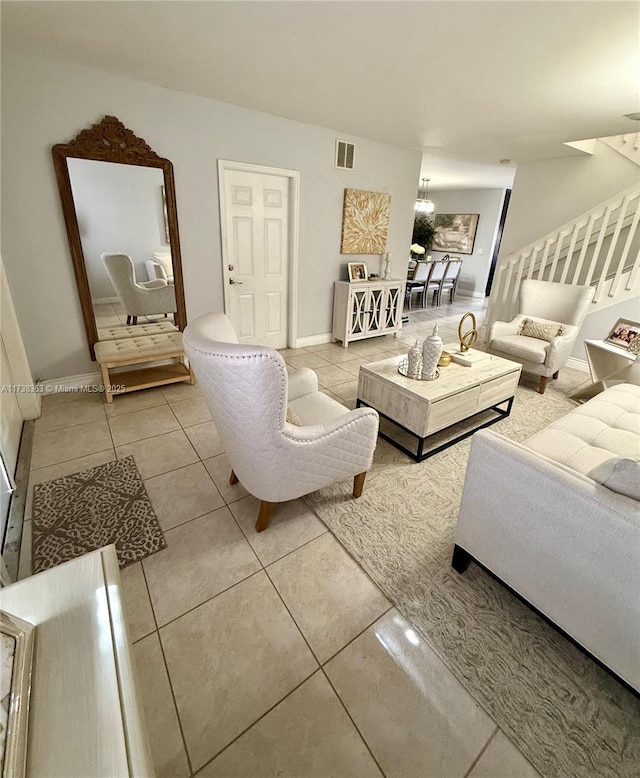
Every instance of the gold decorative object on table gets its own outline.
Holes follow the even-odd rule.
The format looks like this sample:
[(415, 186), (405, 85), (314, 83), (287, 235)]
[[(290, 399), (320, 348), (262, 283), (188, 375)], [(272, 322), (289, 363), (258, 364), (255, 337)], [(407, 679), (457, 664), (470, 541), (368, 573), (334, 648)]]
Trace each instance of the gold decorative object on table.
[[(477, 340), (478, 336), (476, 316), (471, 312), (467, 312), (460, 321), (458, 328), (458, 336), (460, 344), (460, 352), (465, 352), (471, 349)], [(470, 316), (472, 324), (472, 329), (463, 334), (462, 330), (464, 322)]]
[(438, 362), (438, 367), (443, 367), (447, 366), (451, 363), (452, 359), (452, 355), (447, 351), (443, 351)]

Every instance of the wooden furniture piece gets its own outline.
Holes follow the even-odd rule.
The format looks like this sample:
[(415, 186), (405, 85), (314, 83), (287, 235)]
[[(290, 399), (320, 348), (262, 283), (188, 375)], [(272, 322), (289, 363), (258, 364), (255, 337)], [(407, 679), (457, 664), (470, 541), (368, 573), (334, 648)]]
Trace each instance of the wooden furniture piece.
[(334, 282), (333, 331), (333, 341), (341, 341), (345, 349), (350, 342), (392, 333), (397, 335), (402, 325), (402, 311), (405, 289), (405, 281), (396, 279), (374, 279), (376, 280), (351, 282), (341, 281)]
[(140, 702), (138, 696), (120, 589), (120, 578), (115, 548), (111, 545), (6, 587), (0, 596), (3, 609), (35, 626), (35, 644), (27, 746), (27, 775), (31, 778), (62, 776), (69, 778), (154, 775)]
[(585, 340), (584, 344), (591, 376), (591, 382), (586, 386), (579, 387), (569, 395), (574, 400), (589, 398), (613, 385), (615, 374), (627, 367), (636, 359), (636, 355), (602, 340)]
[[(132, 337), (100, 341), (95, 344), (96, 359), (100, 365), (106, 402), (112, 404), (114, 395), (177, 382), (189, 382), (193, 384), (195, 380), (185, 357), (182, 341), (182, 333), (175, 332), (141, 337)], [(173, 359), (173, 363), (152, 365), (147, 364)], [(128, 370), (121, 370), (125, 367), (131, 367), (139, 365), (147, 365)], [(117, 372), (109, 373), (114, 368)]]
[[(417, 462), (421, 461), (469, 436), (479, 429), (492, 425), (510, 413), (521, 370), (521, 364), (488, 354), (470, 368), (454, 363), (440, 369), (440, 377), (431, 381), (417, 380), (402, 376), (397, 368), (402, 358), (397, 356), (360, 366), (356, 406), (365, 405), (376, 409), (381, 415), (417, 439), (417, 450), (413, 451), (383, 431), (378, 434)], [(424, 443), (429, 436), (487, 409), (495, 411), (497, 416), (470, 429), (425, 452)], [(457, 349), (456, 343), (444, 346), (451, 353)], [(498, 408), (506, 402), (506, 409)]]

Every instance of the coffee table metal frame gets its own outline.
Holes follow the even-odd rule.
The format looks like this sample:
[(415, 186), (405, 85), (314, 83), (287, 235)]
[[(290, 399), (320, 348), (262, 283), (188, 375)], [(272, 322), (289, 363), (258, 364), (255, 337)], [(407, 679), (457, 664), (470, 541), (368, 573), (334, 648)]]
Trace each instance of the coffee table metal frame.
[[(413, 437), (418, 441), (417, 449), (415, 453), (382, 431), (379, 431), (379, 436), (412, 459), (416, 462), (421, 462), (469, 437), (479, 430), (491, 426), (510, 415), (515, 395), (495, 405), (480, 411), (476, 415), (491, 410), (499, 414), (494, 418), (463, 433), (434, 448), (424, 451), (424, 442), (438, 432), (424, 437), (418, 435), (377, 409), (379, 415)], [(361, 399), (357, 399), (356, 407), (366, 406), (373, 407)], [(503, 409), (498, 407), (506, 403), (507, 407)]]
[[(471, 368), (453, 364), (441, 369), (439, 378), (433, 381), (418, 381), (407, 377), (398, 371), (398, 356), (364, 365), (360, 368), (356, 407), (366, 406), (377, 410), (380, 416), (418, 441), (415, 449), (392, 437), (392, 431), (379, 431), (380, 436), (415, 461), (420, 462), (467, 438), (479, 430), (490, 426), (510, 415), (521, 370), (521, 364), (493, 355), (488, 355)], [(458, 434), (451, 433), (452, 437), (425, 450), (427, 439), (464, 421), (471, 420), (484, 411), (494, 411), (495, 417), (482, 421)], [(456, 344), (444, 348), (455, 351)]]

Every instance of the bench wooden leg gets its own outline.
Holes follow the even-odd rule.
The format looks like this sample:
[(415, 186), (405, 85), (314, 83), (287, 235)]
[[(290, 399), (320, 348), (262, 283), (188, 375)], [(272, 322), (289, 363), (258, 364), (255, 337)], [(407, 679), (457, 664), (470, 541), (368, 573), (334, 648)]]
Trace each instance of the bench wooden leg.
[(548, 380), (548, 377), (544, 376), (540, 376), (540, 379), (538, 391), (540, 394), (544, 394)]
[(271, 516), (275, 503), (265, 501), (261, 501), (258, 517), (255, 527), (257, 533), (264, 531), (269, 525), (271, 518)]
[(553, 380), (557, 380), (559, 376), (559, 371), (556, 371), (553, 375)]
[(461, 574), (465, 572), (470, 563), (471, 559), (470, 555), (463, 549), (455, 544), (451, 564), (456, 571)]
[(230, 485), (235, 485), (240, 482), (232, 469), (231, 472), (229, 481)]
[(101, 371), (102, 379), (106, 401), (108, 403), (113, 403), (113, 394), (110, 390), (110, 378), (107, 366), (105, 364), (101, 364)]
[(352, 492), (354, 498), (358, 498), (361, 496), (363, 489), (367, 473), (364, 472), (359, 474), (354, 477), (353, 494)]

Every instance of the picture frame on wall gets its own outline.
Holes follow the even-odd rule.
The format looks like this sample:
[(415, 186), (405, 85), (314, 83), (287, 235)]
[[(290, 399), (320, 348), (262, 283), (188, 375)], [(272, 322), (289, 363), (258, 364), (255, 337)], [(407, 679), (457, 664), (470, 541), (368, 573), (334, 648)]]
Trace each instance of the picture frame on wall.
[(636, 354), (640, 352), (640, 323), (622, 318), (619, 318), (604, 340), (605, 342)]
[(436, 214), (434, 221), (434, 235), (431, 248), (436, 251), (451, 252), (468, 255), (473, 253), (475, 238), (480, 214)]
[(367, 280), (368, 277), (366, 264), (363, 262), (354, 262), (352, 263), (348, 263), (348, 267), (349, 281), (351, 282)]
[(354, 254), (363, 255), (384, 253), (386, 249), (390, 214), (391, 195), (387, 193), (350, 189), (345, 189), (343, 208), (343, 220), (340, 253), (345, 254)]
[(22, 778), (26, 773), (26, 761), (27, 741), (35, 627), (31, 624), (4, 611), (0, 611), (0, 694), (1, 698), (0, 713), (0, 777)]

